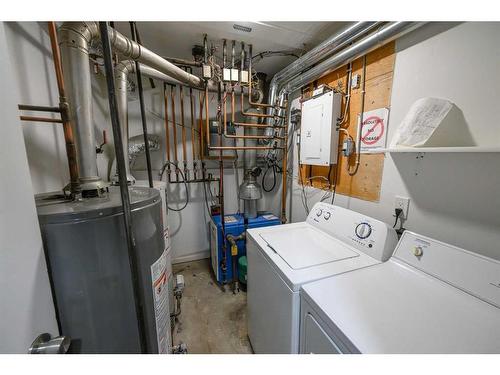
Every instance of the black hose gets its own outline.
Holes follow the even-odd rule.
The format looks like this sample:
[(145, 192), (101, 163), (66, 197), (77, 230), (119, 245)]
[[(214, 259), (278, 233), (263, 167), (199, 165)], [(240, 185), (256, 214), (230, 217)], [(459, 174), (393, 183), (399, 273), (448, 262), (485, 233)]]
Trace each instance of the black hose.
[[(148, 176), (149, 186), (151, 188), (153, 188), (153, 183), (151, 161), (150, 150), (148, 138), (147, 123), (145, 109), (144, 100), (141, 71), (139, 62), (135, 60), (136, 73), (136, 77), (139, 95), (140, 103), (142, 125), (145, 147), (146, 160)], [(131, 33), (133, 41), (136, 41), (137, 28), (135, 22), (130, 22)]]
[[(277, 181), (276, 174), (276, 165), (274, 164), (270, 166), (268, 166), (262, 177), (262, 181), (261, 183), (262, 187), (265, 192), (269, 192), (273, 191), (276, 186)], [(265, 185), (265, 180), (266, 176), (270, 169), (274, 170), (273, 171), (273, 182), (271, 188), (267, 189)]]
[(182, 179), (182, 181), (184, 184), (186, 192), (186, 200), (184, 206), (178, 209), (170, 207), (167, 202), (165, 202), (168, 210), (179, 212), (185, 209), (187, 206), (189, 202), (189, 191), (188, 186), (185, 175), (184, 174), (181, 169), (178, 168), (173, 162), (167, 161), (162, 167), (159, 175), (160, 181), (162, 180), (165, 170), (168, 165), (173, 165), (177, 172), (181, 175)]
[(138, 328), (141, 352), (146, 353), (148, 349), (145, 333), (146, 329), (140, 296), (139, 275), (138, 265), (136, 256), (135, 245), (132, 229), (132, 223), (130, 197), (127, 182), (125, 158), (123, 147), (115, 90), (113, 66), (107, 22), (99, 22), (100, 31), (102, 44), (107, 86), (108, 90), (108, 96), (114, 141), (121, 196), (124, 215), (125, 232), (127, 241), (129, 264), (131, 272), (133, 289), (135, 310)]

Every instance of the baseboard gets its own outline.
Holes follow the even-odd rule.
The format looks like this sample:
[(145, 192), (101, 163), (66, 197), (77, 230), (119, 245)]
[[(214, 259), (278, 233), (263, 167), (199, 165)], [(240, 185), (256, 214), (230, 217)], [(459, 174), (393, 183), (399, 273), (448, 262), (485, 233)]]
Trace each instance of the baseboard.
[(172, 258), (172, 264), (175, 264), (187, 262), (208, 258), (210, 257), (210, 250), (206, 250), (202, 251), (186, 255), (185, 256), (175, 257)]

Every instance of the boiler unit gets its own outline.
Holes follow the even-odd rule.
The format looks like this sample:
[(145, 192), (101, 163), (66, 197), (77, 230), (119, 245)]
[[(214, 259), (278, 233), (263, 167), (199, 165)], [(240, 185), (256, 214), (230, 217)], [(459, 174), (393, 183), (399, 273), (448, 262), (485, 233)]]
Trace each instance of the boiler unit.
[(37, 197), (37, 209), (57, 314), (60, 333), (71, 338), (70, 353), (141, 353), (140, 326), (145, 337), (145, 351), (149, 353), (169, 353), (171, 348), (167, 277), (167, 259), (161, 219), (161, 201), (159, 192), (155, 189), (136, 187), (129, 187), (137, 264), (139, 293), (140, 304), (142, 308), (143, 322), (139, 322), (136, 315), (133, 282), (128, 254), (120, 192), (118, 187), (109, 187), (109, 191), (100, 197), (71, 201), (66, 200), (60, 196), (41, 195)]
[(222, 267), (222, 261), (224, 257), (223, 248), (222, 226), (221, 224), (220, 215), (211, 217), (210, 226), (211, 265), (218, 283), (224, 284), (233, 281), (233, 264), (238, 264), (238, 260), (241, 256), (246, 255), (245, 239), (237, 239), (236, 244), (238, 249), (236, 262), (233, 262), (231, 251), (231, 245), (227, 238), (228, 235), (237, 237), (246, 232), (246, 229), (273, 226), (281, 224), (280, 218), (270, 213), (257, 215), (257, 217), (248, 219), (248, 224), (245, 226), (245, 220), (242, 214), (225, 215), (226, 269), (225, 276)]

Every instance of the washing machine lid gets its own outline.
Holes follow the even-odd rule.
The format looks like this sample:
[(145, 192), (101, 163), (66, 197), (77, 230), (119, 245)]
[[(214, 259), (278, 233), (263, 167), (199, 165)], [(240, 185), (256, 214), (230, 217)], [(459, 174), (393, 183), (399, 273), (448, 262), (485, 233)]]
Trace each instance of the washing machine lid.
[(277, 254), (294, 270), (300, 270), (328, 263), (335, 262), (351, 258), (359, 257), (359, 253), (352, 250), (345, 246), (342, 242), (309, 225), (308, 226), (294, 227), (277, 231), (274, 231), (260, 234), (261, 237), (273, 251)]
[(500, 310), (439, 280), (414, 270), (399, 262), (391, 260), (385, 263), (314, 282), (303, 286), (302, 295), (345, 346), (350, 347), (352, 352), (379, 354), (400, 353), (412, 354), (447, 353), (500, 353)]
[(301, 294), (329, 327), (336, 337), (354, 352), (369, 353), (500, 353), (500, 262), (412, 232), (406, 231), (401, 238), (394, 254), (388, 262), (357, 270), (304, 285)]

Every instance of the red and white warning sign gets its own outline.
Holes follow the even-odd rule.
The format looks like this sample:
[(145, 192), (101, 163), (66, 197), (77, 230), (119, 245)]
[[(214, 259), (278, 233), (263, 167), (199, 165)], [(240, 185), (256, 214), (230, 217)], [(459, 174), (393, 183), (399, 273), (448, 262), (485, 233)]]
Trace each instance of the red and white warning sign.
[(363, 117), (363, 122), (361, 128), (361, 147), (360, 149), (361, 153), (370, 153), (386, 147), (387, 132), (387, 128), (389, 113), (389, 108), (380, 108), (375, 110), (364, 112)]

